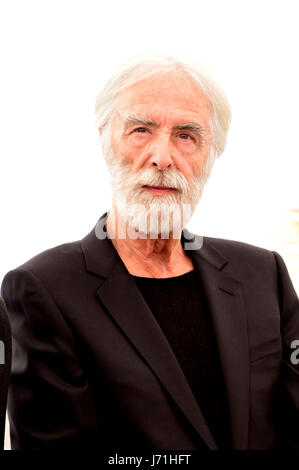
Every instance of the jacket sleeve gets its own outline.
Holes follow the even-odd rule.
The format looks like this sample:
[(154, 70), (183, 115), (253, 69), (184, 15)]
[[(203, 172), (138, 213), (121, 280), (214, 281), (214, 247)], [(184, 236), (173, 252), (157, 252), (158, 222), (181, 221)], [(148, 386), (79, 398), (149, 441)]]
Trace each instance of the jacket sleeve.
[(91, 444), (97, 426), (96, 413), (86, 378), (78, 359), (74, 335), (51, 296), (34, 274), (21, 268), (8, 272), (2, 283), (2, 293), (8, 309), (12, 332), (12, 362), (11, 381), (8, 394), (8, 412), (9, 416), (12, 448), (18, 449), (67, 448), (74, 445), (83, 446)]
[(7, 395), (9, 382), (11, 363), (11, 334), (9, 322), (5, 305), (4, 301), (0, 296), (0, 450), (3, 450), (4, 439), (5, 419), (6, 411)]
[(279, 424), (278, 443), (278, 447), (299, 449), (299, 300), (291, 281), (286, 267), (282, 258), (278, 253), (274, 252), (277, 265), (278, 275), (278, 286), (280, 302), (281, 320), (281, 331), (283, 350), (283, 361), (281, 373), (280, 392), (278, 396)]

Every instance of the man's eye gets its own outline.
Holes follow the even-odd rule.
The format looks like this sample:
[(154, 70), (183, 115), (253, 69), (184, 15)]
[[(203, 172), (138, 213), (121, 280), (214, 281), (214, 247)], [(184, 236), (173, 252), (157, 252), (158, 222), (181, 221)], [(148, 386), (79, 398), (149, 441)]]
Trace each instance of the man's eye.
[(186, 133), (182, 133), (178, 135), (180, 136), (179, 137), (185, 140), (192, 139), (192, 136)]
[(139, 128), (134, 129), (134, 132), (144, 133), (148, 130), (147, 129), (143, 127), (139, 127)]

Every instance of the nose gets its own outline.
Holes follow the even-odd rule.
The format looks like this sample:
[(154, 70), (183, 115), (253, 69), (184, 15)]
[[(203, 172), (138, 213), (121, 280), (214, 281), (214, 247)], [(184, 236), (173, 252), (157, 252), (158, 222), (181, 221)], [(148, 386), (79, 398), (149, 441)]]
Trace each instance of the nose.
[(153, 166), (160, 170), (173, 167), (173, 162), (171, 154), (171, 151), (167, 135), (158, 139), (152, 147), (150, 156), (149, 160), (149, 164), (151, 167)]

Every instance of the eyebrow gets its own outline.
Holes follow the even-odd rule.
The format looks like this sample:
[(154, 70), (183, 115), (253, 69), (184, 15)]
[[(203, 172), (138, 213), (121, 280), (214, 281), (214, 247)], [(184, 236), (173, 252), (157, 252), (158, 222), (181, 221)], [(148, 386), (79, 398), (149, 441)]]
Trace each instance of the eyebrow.
[[(151, 119), (141, 116), (133, 114), (130, 114), (126, 119), (124, 125), (124, 130), (133, 125), (140, 125), (147, 126), (160, 127), (159, 126), (156, 122)], [(196, 123), (191, 122), (187, 122), (185, 123), (179, 124), (173, 127), (173, 130), (189, 130), (194, 132), (201, 136), (205, 133), (203, 127)]]
[(173, 129), (178, 130), (190, 130), (200, 135), (204, 135), (204, 131), (203, 127), (198, 124), (192, 122), (188, 122), (186, 123), (180, 124), (174, 127)]
[(138, 125), (151, 126), (158, 127), (157, 123), (154, 121), (145, 117), (133, 114), (130, 114), (126, 119), (124, 123), (124, 130), (133, 125)]

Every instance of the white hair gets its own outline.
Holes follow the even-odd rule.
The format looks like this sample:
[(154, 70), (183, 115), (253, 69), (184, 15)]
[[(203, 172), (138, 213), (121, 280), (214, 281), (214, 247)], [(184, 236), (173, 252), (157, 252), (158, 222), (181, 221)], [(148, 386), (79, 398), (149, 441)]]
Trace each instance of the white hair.
[(106, 160), (111, 156), (110, 147), (111, 130), (110, 119), (114, 111), (118, 95), (126, 88), (131, 86), (140, 81), (154, 75), (161, 75), (173, 71), (183, 71), (192, 78), (196, 82), (206, 95), (211, 105), (211, 110), (210, 123), (212, 139), (211, 151), (207, 163), (208, 167), (212, 168), (215, 158), (221, 155), (225, 149), (227, 132), (229, 128), (231, 117), (230, 105), (223, 91), (214, 81), (202, 66), (197, 63), (186, 62), (173, 57), (163, 56), (156, 56), (152, 58), (135, 58), (130, 61), (123, 64), (116, 73), (106, 84), (98, 96), (96, 101), (95, 110), (97, 128), (101, 130), (101, 139), (103, 154)]

